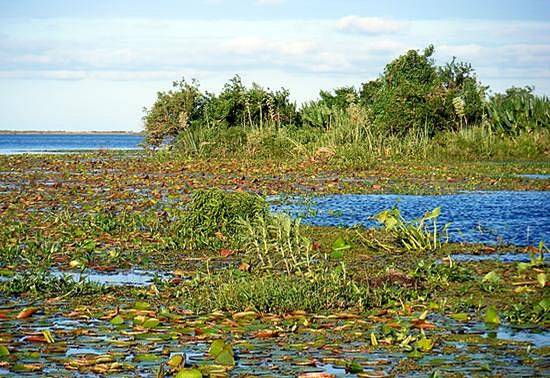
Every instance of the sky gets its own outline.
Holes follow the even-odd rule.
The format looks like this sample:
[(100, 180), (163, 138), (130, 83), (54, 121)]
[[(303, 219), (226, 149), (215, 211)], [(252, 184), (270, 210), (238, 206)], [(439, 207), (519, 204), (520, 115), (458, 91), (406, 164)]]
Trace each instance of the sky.
[(216, 92), (236, 73), (248, 84), (255, 82), (272, 89), (289, 88), (293, 99), (299, 103), (317, 98), (319, 90), (359, 84), (378, 77), (388, 62), (410, 49), (422, 49), (433, 43), (437, 64), (443, 64), (454, 57), (472, 64), (480, 81), (495, 93), (512, 86), (534, 86), (536, 93), (550, 95), (550, 0), (464, 0), (460, 1), (430, 0), (325, 0), (94, 0), (0, 0), (0, 130), (114, 130), (137, 131), (142, 129), (143, 108), (151, 106), (158, 92), (169, 89), (173, 80), (197, 78), (203, 89)]

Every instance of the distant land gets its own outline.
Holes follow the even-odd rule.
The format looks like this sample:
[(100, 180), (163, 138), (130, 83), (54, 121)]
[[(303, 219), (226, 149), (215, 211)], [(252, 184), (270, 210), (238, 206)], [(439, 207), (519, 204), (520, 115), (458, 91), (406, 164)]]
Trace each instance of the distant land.
[(87, 134), (116, 135), (142, 135), (144, 132), (130, 131), (53, 131), (47, 130), (49, 131), (33, 130), (0, 130), (0, 135), (28, 134), (32, 135), (43, 134), (69, 134), (78, 135)]

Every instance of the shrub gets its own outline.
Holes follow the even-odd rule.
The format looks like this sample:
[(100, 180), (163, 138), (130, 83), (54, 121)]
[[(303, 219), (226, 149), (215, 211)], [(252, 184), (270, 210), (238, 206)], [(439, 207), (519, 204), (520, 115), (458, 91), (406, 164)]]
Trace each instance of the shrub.
[(271, 125), (291, 124), (297, 120), (298, 115), (296, 111), (296, 105), (290, 101), (289, 97), (290, 93), (287, 89), (283, 89), (276, 91), (272, 91), (264, 88), (255, 83), (252, 84), (251, 88), (247, 88), (242, 82), (241, 78), (237, 75), (230, 80), (224, 87), (219, 96), (212, 96), (210, 101), (207, 106), (207, 117), (213, 121), (215, 126), (232, 127), (238, 126), (247, 127), (261, 127)]
[(146, 114), (143, 118), (145, 126), (145, 140), (147, 144), (154, 146), (158, 146), (167, 140), (173, 139), (192, 124), (202, 123), (204, 116), (203, 111), (205, 104), (208, 100), (207, 96), (200, 92), (197, 81), (193, 80), (190, 84), (183, 79), (180, 81), (173, 82), (173, 90), (157, 93), (157, 98), (151, 109), (144, 108)]
[(437, 67), (432, 58), (434, 51), (433, 46), (429, 46), (421, 53), (412, 49), (387, 65), (382, 76), (376, 80), (363, 84), (360, 96), (363, 104), (372, 108), (375, 118), (375, 124), (381, 129), (395, 135), (403, 135), (415, 131), (422, 130), (429, 135), (434, 135), (437, 131), (457, 129), (466, 124), (479, 121), (482, 117), (485, 88), (479, 84), (470, 65), (463, 63), (457, 63), (455, 59), (444, 67)]

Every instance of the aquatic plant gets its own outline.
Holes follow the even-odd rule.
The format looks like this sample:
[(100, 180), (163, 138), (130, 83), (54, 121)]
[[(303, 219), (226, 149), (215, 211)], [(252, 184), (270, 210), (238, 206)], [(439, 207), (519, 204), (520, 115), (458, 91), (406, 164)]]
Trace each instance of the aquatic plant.
[(240, 311), (251, 309), (261, 312), (274, 313), (284, 313), (300, 310), (317, 313), (354, 308), (360, 309), (370, 304), (368, 288), (360, 286), (350, 279), (340, 270), (335, 270), (322, 274), (316, 274), (311, 276), (280, 274), (273, 272), (262, 274), (242, 272), (237, 270), (229, 270), (209, 275), (200, 275), (176, 289), (178, 297), (190, 308), (198, 312), (206, 312), (215, 310)]
[(397, 242), (409, 251), (433, 251), (440, 247), (443, 242), (447, 242), (447, 232), (448, 224), (441, 228), (437, 225), (437, 219), (440, 214), (440, 207), (426, 213), (420, 218), (409, 221), (405, 220), (398, 208), (383, 211), (371, 217), (381, 224), (387, 232), (393, 236)]
[(488, 116), (494, 129), (509, 134), (518, 135), (522, 132), (532, 132), (543, 128), (548, 129), (550, 126), (550, 99), (545, 96), (538, 96), (533, 93), (533, 87), (518, 88), (513, 87), (500, 94), (495, 94), (487, 104), (487, 110)]
[(19, 295), (24, 294), (36, 297), (75, 297), (100, 294), (106, 292), (106, 288), (102, 285), (84, 280), (76, 281), (69, 275), (64, 275), (56, 276), (45, 270), (34, 270), (16, 274), (7, 281), (0, 283), (0, 291), (7, 295)]
[(299, 219), (294, 220), (288, 215), (282, 214), (271, 215), (263, 215), (250, 219), (242, 218), (238, 219), (240, 243), (254, 269), (277, 271), (282, 270), (288, 274), (297, 273), (303, 274), (310, 273), (322, 264), (319, 254), (314, 253), (311, 240), (304, 235)]
[(186, 248), (220, 248), (224, 246), (234, 246), (239, 239), (238, 235), (241, 230), (239, 219), (253, 219), (259, 217), (266, 217), (268, 213), (268, 206), (266, 201), (258, 195), (244, 192), (230, 192), (219, 189), (208, 189), (194, 191), (181, 219), (176, 220), (173, 226), (178, 242)]

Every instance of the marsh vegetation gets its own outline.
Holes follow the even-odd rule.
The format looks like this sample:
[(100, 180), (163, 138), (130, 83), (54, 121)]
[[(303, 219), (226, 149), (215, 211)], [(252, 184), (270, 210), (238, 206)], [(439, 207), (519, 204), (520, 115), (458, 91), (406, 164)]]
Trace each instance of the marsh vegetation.
[(266, 89), (256, 83), (247, 88), (238, 75), (230, 80), (218, 94), (202, 91), (197, 81), (178, 80), (171, 91), (159, 92), (156, 101), (144, 115), (146, 142), (153, 147), (169, 142), (179, 154), (203, 157), (223, 156), (228, 157), (245, 155), (249, 158), (332, 159), (346, 165), (362, 166), (378, 159), (419, 160), (472, 160), (543, 159), (548, 155), (550, 116), (550, 102), (547, 97), (535, 95), (532, 88), (511, 88), (502, 93), (491, 94), (490, 90), (479, 81), (471, 64), (454, 60), (442, 66), (437, 66), (432, 57), (435, 49), (431, 45), (421, 52), (412, 49), (388, 64), (379, 78), (363, 83), (358, 87), (344, 87), (329, 91), (321, 91), (319, 98), (298, 106), (290, 100), (290, 93), (287, 89), (276, 90)]

